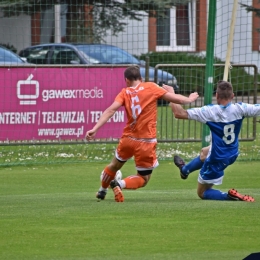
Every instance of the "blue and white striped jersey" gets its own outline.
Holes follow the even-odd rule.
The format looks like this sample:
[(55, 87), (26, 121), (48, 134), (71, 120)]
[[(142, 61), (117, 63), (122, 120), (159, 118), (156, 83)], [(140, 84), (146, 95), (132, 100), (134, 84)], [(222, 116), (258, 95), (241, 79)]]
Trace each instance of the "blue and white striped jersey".
[(218, 105), (209, 105), (198, 108), (187, 109), (188, 114), (188, 118), (207, 124), (209, 126), (211, 133), (211, 160), (216, 160), (228, 158), (232, 157), (239, 153), (239, 143), (238, 138), (239, 134), (242, 124), (243, 119), (246, 117), (253, 117), (260, 116), (260, 104), (255, 104), (255, 105), (244, 103), (230, 103), (226, 106)]

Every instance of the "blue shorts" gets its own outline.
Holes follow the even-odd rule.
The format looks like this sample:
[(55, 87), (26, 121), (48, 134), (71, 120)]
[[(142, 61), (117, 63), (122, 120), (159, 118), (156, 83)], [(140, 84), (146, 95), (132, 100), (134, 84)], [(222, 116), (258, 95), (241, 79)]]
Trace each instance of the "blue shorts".
[(211, 160), (210, 156), (206, 159), (200, 171), (200, 172), (198, 180), (200, 183), (205, 184), (203, 183), (213, 184), (217, 185), (222, 183), (222, 179), (224, 175), (224, 171), (227, 167), (235, 162), (238, 156), (238, 155), (233, 156), (233, 157), (216, 161), (212, 161), (212, 158)]

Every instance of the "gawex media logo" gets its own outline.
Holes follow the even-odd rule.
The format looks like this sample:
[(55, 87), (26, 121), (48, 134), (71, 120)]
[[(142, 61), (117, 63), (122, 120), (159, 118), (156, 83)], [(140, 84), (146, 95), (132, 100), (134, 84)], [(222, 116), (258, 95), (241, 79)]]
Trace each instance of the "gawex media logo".
[(36, 105), (36, 100), (39, 96), (39, 82), (35, 80), (32, 80), (33, 76), (31, 73), (28, 78), (25, 80), (19, 80), (17, 83), (17, 96), (19, 100), (20, 98), (20, 105)]

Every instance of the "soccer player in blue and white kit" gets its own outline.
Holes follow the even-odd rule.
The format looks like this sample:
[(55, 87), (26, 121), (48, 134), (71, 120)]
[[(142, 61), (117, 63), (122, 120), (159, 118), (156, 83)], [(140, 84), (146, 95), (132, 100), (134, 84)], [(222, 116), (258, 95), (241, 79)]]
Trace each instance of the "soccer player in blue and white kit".
[[(254, 198), (248, 195), (243, 195), (239, 193), (234, 189), (229, 190), (227, 193), (216, 189), (212, 189), (213, 185), (218, 185), (222, 184), (225, 168), (234, 163), (239, 155), (239, 142), (238, 138), (244, 117), (251, 117), (260, 116), (260, 105), (258, 104), (254, 105), (245, 103), (237, 103), (233, 104), (232, 100), (234, 96), (232, 85), (228, 82), (224, 81), (219, 81), (217, 85), (216, 95), (217, 105), (209, 105), (198, 108), (194, 108), (186, 110), (177, 104), (169, 103), (175, 116), (174, 118), (195, 120), (208, 125), (211, 132), (211, 143), (207, 157), (205, 161), (201, 161), (199, 156), (187, 164), (178, 156), (174, 156), (174, 163), (180, 170), (181, 179), (186, 179), (192, 171), (200, 169), (198, 180), (197, 194), (201, 199), (212, 200), (237, 200), (253, 202)], [(165, 89), (172, 92), (172, 88)]]

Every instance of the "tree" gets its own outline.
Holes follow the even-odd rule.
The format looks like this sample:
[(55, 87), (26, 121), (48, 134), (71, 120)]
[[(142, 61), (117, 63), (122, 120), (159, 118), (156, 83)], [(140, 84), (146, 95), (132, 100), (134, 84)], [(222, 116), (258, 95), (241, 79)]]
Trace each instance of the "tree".
[[(5, 17), (16, 16), (22, 13), (33, 15), (34, 13), (41, 12), (52, 7), (56, 4), (67, 4), (67, 18), (69, 25), (69, 30), (68, 35), (70, 35), (69, 41), (75, 41), (74, 36), (86, 36), (90, 42), (100, 42), (104, 36), (106, 36), (108, 30), (111, 30), (112, 34), (116, 35), (124, 30), (124, 28), (127, 24), (122, 19), (131, 19), (140, 21), (145, 17), (165, 17), (165, 9), (178, 5), (183, 5), (191, 1), (189, 0), (127, 0), (123, 1), (109, 0), (0, 0), (0, 9), (2, 9)], [(86, 6), (89, 6), (86, 13)]]
[[(249, 12), (254, 12), (257, 17), (260, 17), (260, 10), (259, 8), (255, 8), (255, 7), (243, 4), (239, 4), (243, 7), (245, 7), (246, 11)], [(257, 31), (260, 32), (260, 28), (258, 28)], [(258, 1), (259, 3), (260, 1), (260, 0)]]

